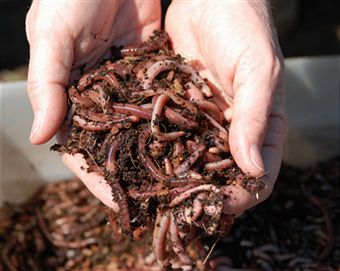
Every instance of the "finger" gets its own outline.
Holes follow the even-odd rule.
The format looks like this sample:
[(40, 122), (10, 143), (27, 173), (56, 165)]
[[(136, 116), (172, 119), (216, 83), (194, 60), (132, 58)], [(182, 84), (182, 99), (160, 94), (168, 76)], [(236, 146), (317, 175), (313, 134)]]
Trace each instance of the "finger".
[(287, 121), (285, 113), (282, 109), (276, 110), (276, 114), (273, 113), (270, 117), (268, 123), (268, 127), (263, 144), (262, 151), (262, 155), (264, 163), (264, 167), (269, 170), (261, 179), (265, 184), (264, 188), (257, 193), (251, 194), (239, 185), (235, 184), (225, 187), (224, 192), (228, 197), (225, 202), (223, 212), (229, 214), (234, 214), (239, 217), (244, 211), (254, 206), (268, 198), (272, 191), (280, 169), (283, 147), (283, 143), (287, 133)]
[(83, 182), (93, 195), (102, 201), (104, 204), (113, 209), (113, 211), (118, 212), (119, 210), (117, 203), (113, 202), (113, 198), (111, 188), (105, 179), (101, 176), (93, 172), (89, 173), (87, 171), (88, 166), (86, 162), (81, 154), (72, 155), (68, 154), (62, 154), (62, 160), (67, 167), (73, 172), (74, 172), (79, 179), (83, 181)]
[(222, 187), (223, 192), (227, 196), (224, 202), (223, 207), (223, 213), (228, 214), (232, 214), (236, 216), (236, 217), (241, 216), (244, 212), (246, 210), (251, 206), (253, 196), (243, 188), (237, 184), (234, 183), (228, 186)]
[(41, 144), (46, 142), (56, 133), (64, 118), (67, 110), (67, 97), (65, 91), (65, 87), (68, 81), (73, 59), (73, 49), (71, 40), (61, 39), (52, 36), (56, 33), (50, 33), (47, 35), (40, 35), (33, 40), (31, 36), (30, 51), (30, 57), (27, 87), (28, 94), (34, 114), (34, 121), (32, 126), (30, 140), (32, 144)]
[(230, 132), (230, 146), (231, 152), (238, 166), (247, 174), (251, 176), (261, 176), (265, 171), (265, 166), (262, 158), (261, 151), (265, 133), (267, 128), (268, 117), (272, 109), (272, 102), (275, 91), (281, 72), (281, 66), (279, 60), (272, 60), (257, 66), (253, 66), (245, 64), (241, 64), (236, 71), (234, 83), (234, 90), (235, 94)]
[[(283, 150), (283, 146), (287, 133), (287, 119), (286, 114), (283, 109), (283, 106), (275, 107), (273, 112), (270, 116), (268, 122), (268, 126), (264, 140), (262, 148), (262, 155), (264, 163), (264, 166), (267, 170), (266, 174), (262, 178), (265, 184), (265, 188), (259, 192), (257, 200), (262, 201), (269, 197), (274, 187), (275, 182), (279, 173), (282, 157)], [(259, 202), (253, 202), (253, 206)]]

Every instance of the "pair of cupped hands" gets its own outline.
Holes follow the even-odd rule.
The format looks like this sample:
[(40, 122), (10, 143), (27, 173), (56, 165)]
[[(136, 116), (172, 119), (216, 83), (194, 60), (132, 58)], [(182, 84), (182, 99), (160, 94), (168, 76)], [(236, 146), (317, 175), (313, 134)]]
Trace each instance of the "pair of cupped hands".
[[(207, 78), (219, 99), (219, 104), (226, 118), (231, 121), (229, 133), (230, 150), (237, 164), (245, 173), (255, 177), (262, 176), (265, 186), (256, 197), (237, 185), (230, 186), (229, 190), (234, 196), (229, 198), (227, 212), (238, 215), (270, 196), (281, 165), (283, 142), (286, 134), (287, 124), (284, 103), (283, 74), (283, 61), (266, 0), (252, 1), (187, 1), (173, 0), (167, 11), (165, 19), (165, 29), (169, 35), (175, 52), (199, 63), (199, 71), (202, 76)], [(26, 20), (26, 30), (30, 48), (30, 56), (28, 80), (28, 93), (34, 113), (34, 119), (30, 139), (32, 144), (43, 144), (56, 134), (64, 120), (68, 110), (65, 88), (69, 82), (79, 76), (79, 69), (85, 65), (85, 70), (95, 66), (109, 52), (112, 45), (127, 45), (138, 44), (149, 37), (154, 29), (160, 28), (161, 20), (161, 8), (159, 0), (85, 1), (41, 1), (33, 1)], [(80, 155), (72, 156), (65, 153), (62, 158), (65, 163), (103, 203), (117, 211), (117, 205), (112, 200), (111, 189), (103, 178), (93, 173), (88, 173), (80, 168), (87, 165)]]

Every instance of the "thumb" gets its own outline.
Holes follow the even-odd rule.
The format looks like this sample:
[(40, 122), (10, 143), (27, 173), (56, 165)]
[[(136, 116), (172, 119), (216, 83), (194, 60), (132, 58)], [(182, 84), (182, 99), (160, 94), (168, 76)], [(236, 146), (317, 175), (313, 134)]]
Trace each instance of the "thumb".
[(272, 61), (267, 61), (253, 69), (246, 65), (240, 67), (235, 75), (234, 86), (235, 93), (232, 119), (230, 129), (230, 146), (231, 152), (237, 164), (245, 173), (255, 177), (262, 175), (265, 171), (264, 165), (261, 153), (262, 146), (267, 127), (268, 120), (272, 107), (272, 102), (281, 67), (280, 61), (275, 59)]
[(67, 98), (65, 90), (68, 81), (73, 59), (73, 49), (71, 39), (60, 39), (53, 35), (56, 33), (40, 33), (38, 37), (30, 41), (30, 57), (27, 90), (34, 114), (34, 120), (31, 131), (30, 140), (32, 144), (40, 144), (44, 143), (54, 136), (63, 121), (67, 111)]

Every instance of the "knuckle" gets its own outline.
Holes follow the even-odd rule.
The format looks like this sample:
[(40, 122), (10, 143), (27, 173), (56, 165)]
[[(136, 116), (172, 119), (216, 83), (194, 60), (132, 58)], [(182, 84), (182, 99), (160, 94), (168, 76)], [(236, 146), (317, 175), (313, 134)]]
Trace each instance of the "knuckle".
[(36, 83), (38, 82), (33, 82), (29, 81), (27, 83), (27, 93), (30, 99), (35, 99), (36, 96), (39, 95), (40, 90), (41, 88), (40, 84)]
[(272, 67), (272, 72), (274, 76), (274, 77), (279, 78), (280, 78), (283, 73), (284, 69), (284, 64), (282, 63), (284, 63), (281, 59), (281, 57), (277, 56), (275, 56), (273, 60)]

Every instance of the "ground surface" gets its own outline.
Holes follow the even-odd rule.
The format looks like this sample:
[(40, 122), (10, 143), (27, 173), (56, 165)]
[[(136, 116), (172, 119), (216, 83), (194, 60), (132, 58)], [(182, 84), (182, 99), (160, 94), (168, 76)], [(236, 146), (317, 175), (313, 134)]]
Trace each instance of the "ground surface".
[[(219, 265), (218, 270), (336, 270), (340, 265), (340, 237), (337, 230), (339, 226), (335, 218), (339, 216), (339, 191), (340, 159), (336, 158), (326, 163), (302, 170), (284, 166), (271, 198), (237, 220), (229, 236), (218, 242), (211, 255), (212, 266)], [(8, 206), (0, 210), (0, 270), (74, 270), (80, 266), (85, 270), (93, 270), (94, 266), (106, 266), (107, 270), (117, 270), (118, 266), (130, 270), (146, 256), (148, 266), (141, 270), (158, 270), (154, 267), (154, 259), (141, 243), (133, 249), (127, 244), (116, 246), (109, 233), (104, 208), (77, 180), (44, 188), (34, 199), (22, 206)], [(55, 239), (73, 241), (75, 248), (67, 248)], [(207, 240), (206, 244), (211, 247), (217, 240)], [(89, 212), (89, 207), (94, 208), (97, 212)], [(44, 217), (45, 223), (41, 223), (41, 213)], [(57, 218), (68, 218), (57, 222)], [(66, 228), (74, 230), (72, 235)], [(72, 193), (76, 193), (78, 197), (72, 197)], [(92, 244), (89, 238), (96, 239)], [(78, 228), (85, 224), (87, 228)], [(125, 251), (132, 251), (133, 256)], [(59, 192), (55, 191), (59, 186)], [(72, 216), (77, 218), (72, 220)]]

